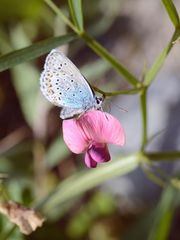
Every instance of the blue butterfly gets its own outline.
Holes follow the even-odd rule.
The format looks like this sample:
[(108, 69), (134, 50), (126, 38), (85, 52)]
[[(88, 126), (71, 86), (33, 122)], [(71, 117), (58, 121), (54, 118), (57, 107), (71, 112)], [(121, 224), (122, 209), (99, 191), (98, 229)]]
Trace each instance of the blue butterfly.
[(45, 62), (44, 69), (41, 75), (40, 80), (40, 88), (44, 96), (52, 103), (57, 106), (62, 107), (60, 114), (60, 118), (65, 119), (71, 118), (78, 115), (82, 114), (90, 110), (102, 110), (102, 103), (104, 99), (103, 97), (99, 97), (94, 94), (94, 92), (86, 80), (75, 65), (62, 53), (57, 49), (53, 49), (48, 55)]

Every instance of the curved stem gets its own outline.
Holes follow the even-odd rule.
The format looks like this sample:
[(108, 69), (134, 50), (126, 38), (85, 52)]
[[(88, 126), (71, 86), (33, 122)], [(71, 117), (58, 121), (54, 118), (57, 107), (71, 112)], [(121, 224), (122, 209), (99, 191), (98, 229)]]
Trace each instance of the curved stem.
[(80, 36), (93, 51), (98, 55), (110, 63), (116, 71), (122, 75), (126, 80), (128, 82), (132, 85), (136, 87), (140, 87), (142, 85), (140, 81), (121, 64), (118, 59), (117, 59), (111, 54), (100, 44), (93, 38), (90, 36), (85, 32), (80, 35)]

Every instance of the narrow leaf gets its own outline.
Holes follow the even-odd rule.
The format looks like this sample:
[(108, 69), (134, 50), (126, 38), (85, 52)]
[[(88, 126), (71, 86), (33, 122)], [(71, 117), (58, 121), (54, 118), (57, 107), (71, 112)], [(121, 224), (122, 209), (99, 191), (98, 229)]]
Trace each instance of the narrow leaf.
[(0, 72), (12, 67), (23, 62), (28, 61), (29, 61), (49, 52), (51, 49), (68, 43), (77, 38), (76, 37), (74, 34), (68, 34), (59, 37), (55, 37), (44, 40), (33, 44), (33, 45), (17, 50), (7, 54), (0, 57)]
[(176, 27), (180, 26), (180, 20), (178, 14), (178, 13), (174, 4), (172, 0), (162, 0), (162, 2), (164, 6), (165, 7), (167, 12), (169, 16), (169, 17), (174, 25)]
[(168, 237), (170, 230), (171, 225), (174, 212), (177, 202), (179, 199), (178, 191), (173, 188), (174, 187), (168, 186), (164, 191), (162, 195), (161, 199), (157, 207), (156, 213), (155, 214), (153, 223), (152, 228), (149, 235), (148, 240), (164, 240), (168, 239)]
[(132, 171), (138, 166), (139, 162), (139, 156), (138, 154), (136, 155), (130, 156), (120, 159), (112, 161), (112, 162), (98, 168), (81, 172), (65, 180), (61, 183), (57, 187), (54, 192), (51, 193), (35, 207), (40, 208), (44, 210), (47, 214), (51, 214), (52, 209), (56, 208), (57, 206), (58, 205), (64, 203), (74, 197), (94, 187), (107, 180), (116, 176), (120, 176)]
[(83, 31), (83, 19), (82, 4), (82, 0), (69, 0), (68, 3), (69, 1), (69, 6), (71, 14), (73, 21), (77, 28), (81, 31)]

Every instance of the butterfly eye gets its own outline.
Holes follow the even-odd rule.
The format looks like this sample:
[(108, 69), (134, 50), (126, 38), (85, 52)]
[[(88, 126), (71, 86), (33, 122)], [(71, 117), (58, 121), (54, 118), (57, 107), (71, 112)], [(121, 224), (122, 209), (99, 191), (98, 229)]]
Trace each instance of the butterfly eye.
[(103, 98), (101, 97), (97, 97), (96, 99), (96, 103), (99, 104), (101, 104), (103, 100)]

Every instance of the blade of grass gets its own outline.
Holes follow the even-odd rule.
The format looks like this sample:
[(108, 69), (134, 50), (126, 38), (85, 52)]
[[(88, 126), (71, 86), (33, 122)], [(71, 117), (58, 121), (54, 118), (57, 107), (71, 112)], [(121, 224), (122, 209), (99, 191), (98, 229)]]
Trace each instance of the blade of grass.
[(167, 12), (169, 16), (169, 17), (174, 25), (176, 27), (180, 26), (180, 20), (178, 14), (178, 13), (174, 4), (172, 1), (173, 0), (162, 0), (162, 2), (164, 6), (165, 7)]
[(81, 31), (83, 31), (83, 19), (82, 4), (82, 0), (68, 0), (70, 10), (73, 21), (77, 28)]
[(178, 191), (173, 188), (174, 187), (168, 186), (164, 191), (162, 195), (161, 199), (157, 207), (153, 223), (152, 228), (149, 235), (148, 240), (164, 240), (168, 239), (169, 234), (172, 221), (174, 212), (175, 210), (177, 200), (179, 200)]
[(4, 55), (0, 57), (0, 72), (12, 67), (23, 62), (28, 61), (29, 61), (49, 52), (50, 50), (54, 48), (68, 43), (76, 39), (77, 37), (73, 34), (68, 34), (58, 37), (54, 37), (35, 43), (29, 46), (12, 52)]
[[(135, 223), (128, 230), (124, 237), (122, 238), (125, 240), (139, 239), (154, 240), (165, 240), (169, 239), (168, 237), (170, 224), (172, 223), (172, 217), (175, 206), (178, 202), (179, 198), (178, 195), (178, 191), (176, 191), (170, 186), (168, 186), (163, 192), (156, 208), (148, 208), (150, 209), (141, 215), (143, 216), (136, 220)], [(176, 199), (172, 200), (174, 196)], [(177, 203), (174, 202), (177, 201)]]
[(74, 197), (90, 189), (111, 178), (116, 176), (120, 176), (132, 171), (136, 168), (138, 167), (140, 155), (136, 153), (136, 155), (127, 156), (112, 162), (107, 165), (102, 166), (95, 169), (89, 170), (82, 172), (79, 173), (74, 176), (70, 177), (62, 182), (63, 183), (60, 183), (58, 187), (44, 199), (36, 205), (36, 207), (42, 209), (48, 214), (58, 205), (64, 203)]
[(144, 80), (144, 85), (148, 86), (149, 85), (150, 85), (152, 81), (156, 76), (162, 66), (163, 65), (166, 58), (170, 51), (173, 46), (173, 42), (180, 36), (180, 29), (176, 29), (169, 43), (168, 44), (163, 50), (155, 61), (152, 66), (146, 74)]

